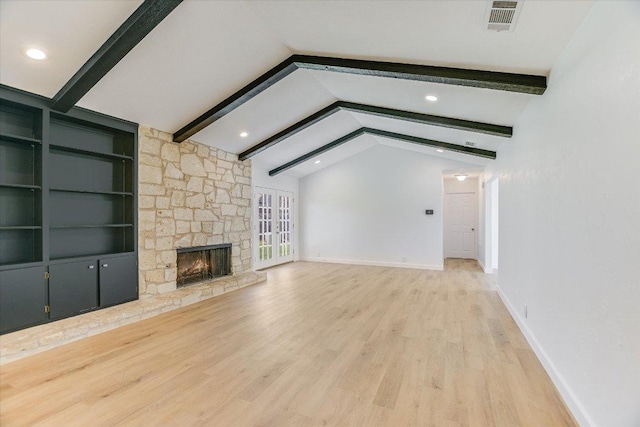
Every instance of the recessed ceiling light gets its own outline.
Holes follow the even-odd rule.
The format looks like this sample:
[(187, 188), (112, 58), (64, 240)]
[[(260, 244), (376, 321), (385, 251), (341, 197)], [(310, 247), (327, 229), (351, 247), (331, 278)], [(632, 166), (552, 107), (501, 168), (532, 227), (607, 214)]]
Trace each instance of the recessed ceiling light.
[(442, 149), (437, 149), (436, 151), (440, 153), (443, 153), (445, 151)]
[(41, 50), (33, 48), (26, 50), (26, 55), (33, 59), (40, 60), (42, 60), (46, 58), (46, 54)]
[(313, 163), (318, 164), (322, 162), (319, 160), (317, 160)]
[(438, 97), (433, 95), (428, 95), (424, 98), (429, 101), (434, 102), (438, 100)]
[(239, 137), (246, 138), (248, 136), (248, 132), (244, 131), (239, 134), (241, 136)]
[(457, 180), (462, 181), (463, 181), (469, 176), (466, 174), (456, 174), (455, 176)]

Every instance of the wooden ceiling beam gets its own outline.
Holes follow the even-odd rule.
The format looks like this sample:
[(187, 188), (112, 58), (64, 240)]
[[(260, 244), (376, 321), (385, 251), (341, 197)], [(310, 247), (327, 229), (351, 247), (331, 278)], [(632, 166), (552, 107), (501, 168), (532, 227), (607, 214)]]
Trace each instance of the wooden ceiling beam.
[(67, 112), (87, 93), (122, 59), (167, 16), (180, 4), (183, 0), (146, 0), (136, 10), (108, 39), (72, 77), (53, 98), (51, 108), (56, 111)]
[(451, 151), (491, 159), (496, 159), (496, 152), (482, 149), (454, 144), (403, 134), (370, 128), (364, 128), (365, 133), (386, 138), (394, 139), (419, 145), (442, 149), (446, 151)]
[(269, 176), (274, 176), (279, 174), (298, 165), (348, 142), (362, 135), (366, 134), (398, 140), (419, 145), (442, 149), (448, 151), (452, 151), (475, 156), (492, 159), (496, 159), (496, 152), (487, 150), (464, 146), (423, 138), (371, 128), (363, 127), (316, 149), (282, 165), (269, 171)]
[(513, 132), (512, 127), (484, 123), (412, 112), (343, 101), (338, 101), (330, 105), (253, 146), (239, 154), (239, 160), (246, 160), (290, 137), (314, 124), (319, 122), (339, 111), (345, 111), (407, 121), (417, 123), (485, 134), (503, 137), (511, 137)]
[(329, 143), (293, 160), (269, 171), (269, 176), (274, 176), (310, 159), (341, 145), (358, 137), (365, 134), (364, 128), (361, 128), (348, 134)]
[(409, 80), (515, 92), (536, 95), (541, 95), (546, 89), (546, 76), (533, 75), (443, 67), (388, 62), (301, 55), (294, 55), (259, 77), (173, 134), (173, 142), (182, 142), (257, 95), (298, 69), (306, 69)]

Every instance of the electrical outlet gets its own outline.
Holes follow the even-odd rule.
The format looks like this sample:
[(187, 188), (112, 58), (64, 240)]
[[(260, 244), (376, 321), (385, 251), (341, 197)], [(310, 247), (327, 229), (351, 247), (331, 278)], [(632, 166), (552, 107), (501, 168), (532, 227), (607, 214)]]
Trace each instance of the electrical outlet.
[(528, 316), (528, 308), (526, 304), (524, 306), (524, 317), (527, 318)]
[(406, 263), (406, 258), (404, 255), (402, 258), (401, 256), (401, 261), (404, 263)]

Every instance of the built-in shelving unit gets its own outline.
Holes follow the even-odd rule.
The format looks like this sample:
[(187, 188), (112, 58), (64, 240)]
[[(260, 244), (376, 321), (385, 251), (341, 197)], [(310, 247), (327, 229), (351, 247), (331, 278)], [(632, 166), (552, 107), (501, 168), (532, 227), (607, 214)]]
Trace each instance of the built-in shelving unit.
[[(134, 217), (133, 200), (134, 148), (133, 135), (98, 128), (77, 120), (70, 120), (56, 115), (52, 117), (50, 129), (50, 160), (48, 180), (50, 187), (50, 257), (54, 259), (104, 254), (133, 252), (135, 240), (133, 231)], [(84, 180), (76, 180), (77, 173), (83, 174)]]
[(0, 333), (22, 328), (137, 298), (137, 216), (136, 177), (137, 125), (78, 109), (62, 114), (50, 111), (48, 99), (0, 86), (0, 217)]
[(41, 175), (42, 149), (42, 122), (40, 110), (13, 103), (3, 102), (0, 106), (0, 264), (7, 265), (42, 261), (42, 198)]

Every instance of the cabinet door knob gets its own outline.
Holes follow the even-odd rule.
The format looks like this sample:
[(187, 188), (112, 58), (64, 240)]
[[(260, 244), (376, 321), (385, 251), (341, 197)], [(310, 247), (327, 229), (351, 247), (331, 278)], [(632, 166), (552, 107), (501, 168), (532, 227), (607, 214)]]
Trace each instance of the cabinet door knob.
[(106, 263), (101, 265), (103, 266), (101, 267), (106, 267), (104, 268), (108, 267), (108, 264)]
[(88, 268), (90, 269), (94, 269), (95, 266), (93, 265), (89, 265)]

